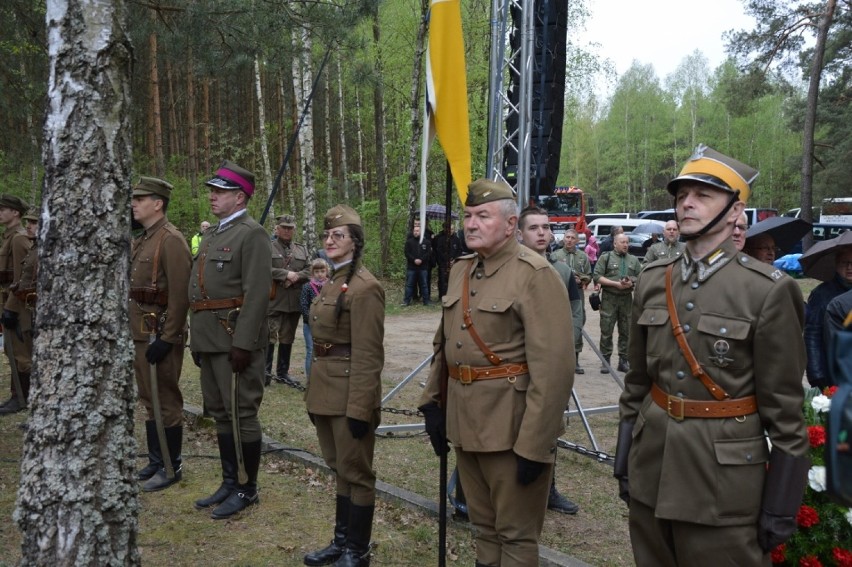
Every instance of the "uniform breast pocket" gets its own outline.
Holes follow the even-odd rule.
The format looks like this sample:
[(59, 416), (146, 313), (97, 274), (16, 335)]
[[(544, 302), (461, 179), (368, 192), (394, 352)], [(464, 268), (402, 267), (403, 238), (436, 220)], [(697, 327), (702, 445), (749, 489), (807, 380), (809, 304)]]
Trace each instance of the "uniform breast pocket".
[(233, 269), (233, 252), (228, 252), (216, 251), (208, 255), (208, 262), (207, 269), (217, 272), (226, 273)]
[(474, 323), (485, 341), (498, 343), (509, 342), (515, 334), (520, 331), (516, 326), (511, 310), (514, 300), (505, 298), (483, 297), (477, 307), (474, 316)]
[(671, 348), (671, 328), (669, 324), (669, 315), (667, 310), (663, 308), (645, 308), (639, 317), (638, 323), (645, 332), (646, 336), (646, 348), (648, 355), (656, 357), (662, 356), (667, 350)]
[(284, 256), (278, 253), (273, 253), (272, 256), (272, 267), (279, 268), (280, 268), (284, 266)]
[(751, 351), (748, 339), (751, 335), (751, 320), (733, 318), (729, 316), (713, 314), (703, 314), (698, 323), (698, 330), (700, 334), (700, 344), (693, 348), (698, 359), (705, 366), (726, 369), (738, 369), (751, 366)]

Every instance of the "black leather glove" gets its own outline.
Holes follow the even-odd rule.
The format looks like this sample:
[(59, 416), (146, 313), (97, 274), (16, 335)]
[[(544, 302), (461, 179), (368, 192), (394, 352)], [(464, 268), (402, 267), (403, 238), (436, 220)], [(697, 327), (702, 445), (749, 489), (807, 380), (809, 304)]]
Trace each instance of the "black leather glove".
[(444, 413), (436, 402), (431, 402), (417, 408), (423, 413), (425, 420), (425, 430), (430, 440), (436, 455), (441, 456), (449, 452), (449, 448), (446, 433), (446, 419)]
[(635, 422), (634, 421), (622, 420), (619, 424), (617, 439), (616, 451), (614, 461), (614, 477), (618, 479), (619, 491), (619, 498), (629, 506), (630, 504), (630, 499), (628, 477), (628, 456), (630, 448), (632, 444), (632, 434)]
[(350, 417), (347, 417), (348, 426), (351, 433), (354, 439), (360, 439), (364, 437), (368, 432), (369, 426), (368, 422)]
[(230, 361), (233, 372), (238, 373), (243, 372), (249, 365), (251, 358), (251, 352), (240, 348), (232, 346), (229, 352), (228, 359)]
[(163, 360), (173, 348), (173, 344), (165, 341), (157, 337), (148, 347), (145, 354), (146, 359), (150, 365), (157, 364)]
[(200, 368), (201, 366), (201, 353), (199, 352), (191, 351), (191, 355), (193, 362), (196, 366)]
[(520, 484), (524, 486), (528, 485), (535, 481), (542, 473), (545, 467), (545, 463), (530, 460), (516, 454), (517, 462), (517, 479)]
[(5, 309), (4, 309), (2, 313), (2, 318), (0, 318), (0, 322), (4, 329), (15, 330), (18, 326), (18, 313)]
[(769, 553), (779, 545), (787, 541), (796, 530), (797, 526), (795, 517), (791, 516), (776, 516), (762, 509), (758, 521), (758, 532), (757, 536), (758, 542), (761, 548), (765, 553)]
[(806, 456), (795, 457), (784, 452), (775, 447), (772, 451), (764, 484), (760, 516), (758, 520), (758, 542), (764, 552), (769, 552), (782, 543), (786, 542), (796, 529), (795, 518), (801, 504), (803, 495), (807, 484), (810, 459)]
[(628, 478), (618, 478), (619, 493), (619, 497), (629, 508), (630, 502), (630, 498)]

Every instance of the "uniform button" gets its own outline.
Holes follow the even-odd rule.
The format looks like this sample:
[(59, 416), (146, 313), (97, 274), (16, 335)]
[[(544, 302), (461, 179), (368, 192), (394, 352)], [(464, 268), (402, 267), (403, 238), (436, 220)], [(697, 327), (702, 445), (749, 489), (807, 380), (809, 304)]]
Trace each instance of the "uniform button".
[(466, 324), (462, 324), (461, 326), (461, 330), (466, 330), (467, 328)]
[(651, 316), (650, 318), (650, 322), (654, 322), (655, 320), (655, 316)]
[(690, 311), (694, 309), (694, 303), (692, 302), (687, 302), (685, 307), (686, 307), (687, 310)]
[(684, 379), (685, 377), (685, 373), (682, 371), (677, 371), (676, 373), (676, 377), (679, 379)]
[(677, 392), (676, 395), (677, 397), (682, 398), (684, 397), (683, 393), (681, 392)]
[(685, 324), (683, 327), (684, 332), (687, 333), (691, 330), (691, 328), (689, 324)]
[(313, 316), (313, 320), (315, 321), (317, 320), (317, 316)]
[(475, 296), (477, 293), (476, 289), (471, 291), (471, 296)]
[(484, 275), (480, 272), (477, 272), (475, 277), (478, 279), (481, 279), (483, 276)]
[(745, 256), (745, 255), (741, 257), (741, 261), (744, 263), (747, 263), (749, 261), (748, 256)]
[(698, 282), (694, 282), (691, 284), (691, 288), (694, 289), (698, 289), (700, 285)]
[(492, 310), (496, 310), (497, 309), (497, 305), (495, 304), (493, 304), (491, 308)]
[(751, 462), (753, 459), (753, 457), (751, 453), (747, 453), (745, 457), (745, 459), (749, 462)]
[(462, 344), (459, 340), (456, 344), (456, 347), (460, 349), (461, 347), (462, 349)]
[(720, 328), (720, 334), (725, 335), (727, 333), (727, 329), (725, 327), (721, 327), (723, 328)]

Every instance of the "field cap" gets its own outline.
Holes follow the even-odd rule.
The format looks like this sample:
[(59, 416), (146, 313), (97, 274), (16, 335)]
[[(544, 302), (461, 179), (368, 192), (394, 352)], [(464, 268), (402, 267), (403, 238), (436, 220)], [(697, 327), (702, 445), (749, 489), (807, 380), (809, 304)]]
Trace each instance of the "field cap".
[(339, 204), (329, 209), (324, 218), (324, 229), (327, 230), (346, 225), (353, 225), (362, 226), (360, 217), (356, 211), (350, 207), (346, 205)]
[(136, 197), (152, 195), (156, 195), (166, 199), (170, 199), (171, 193), (173, 186), (169, 183), (163, 180), (156, 178), (142, 176), (133, 189), (132, 197)]
[(495, 201), (505, 199), (514, 200), (515, 196), (510, 186), (504, 182), (494, 181), (487, 179), (479, 179), (468, 185), (468, 192), (465, 206), (476, 206)]

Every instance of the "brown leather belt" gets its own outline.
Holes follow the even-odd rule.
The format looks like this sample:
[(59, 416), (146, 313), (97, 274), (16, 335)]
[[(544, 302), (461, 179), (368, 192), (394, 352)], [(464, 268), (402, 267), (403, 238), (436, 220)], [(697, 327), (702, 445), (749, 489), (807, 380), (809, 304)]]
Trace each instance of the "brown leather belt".
[(213, 299), (208, 299), (192, 302), (190, 304), (190, 309), (195, 312), (199, 311), (212, 310), (231, 309), (239, 307), (243, 304), (243, 297), (237, 297), (235, 298)]
[(757, 412), (757, 404), (755, 396), (719, 401), (706, 401), (690, 400), (667, 394), (656, 383), (652, 385), (651, 396), (654, 402), (665, 411), (673, 419), (681, 421), (685, 418), (714, 418), (743, 417)]
[(320, 343), (315, 341), (313, 342), (314, 350), (314, 356), (319, 357), (333, 356), (340, 357), (351, 357), (351, 344), (342, 344)]
[(472, 367), (468, 365), (448, 365), (449, 375), (452, 378), (458, 380), (463, 384), (469, 384), (474, 381), (479, 380), (487, 380), (507, 377), (512, 378), (529, 372), (528, 363), (509, 363), (498, 365), (483, 367)]
[(155, 288), (147, 288), (141, 287), (139, 288), (131, 288), (129, 292), (130, 299), (137, 302), (147, 304), (153, 304), (161, 306), (168, 306), (168, 293), (165, 291), (161, 291)]

